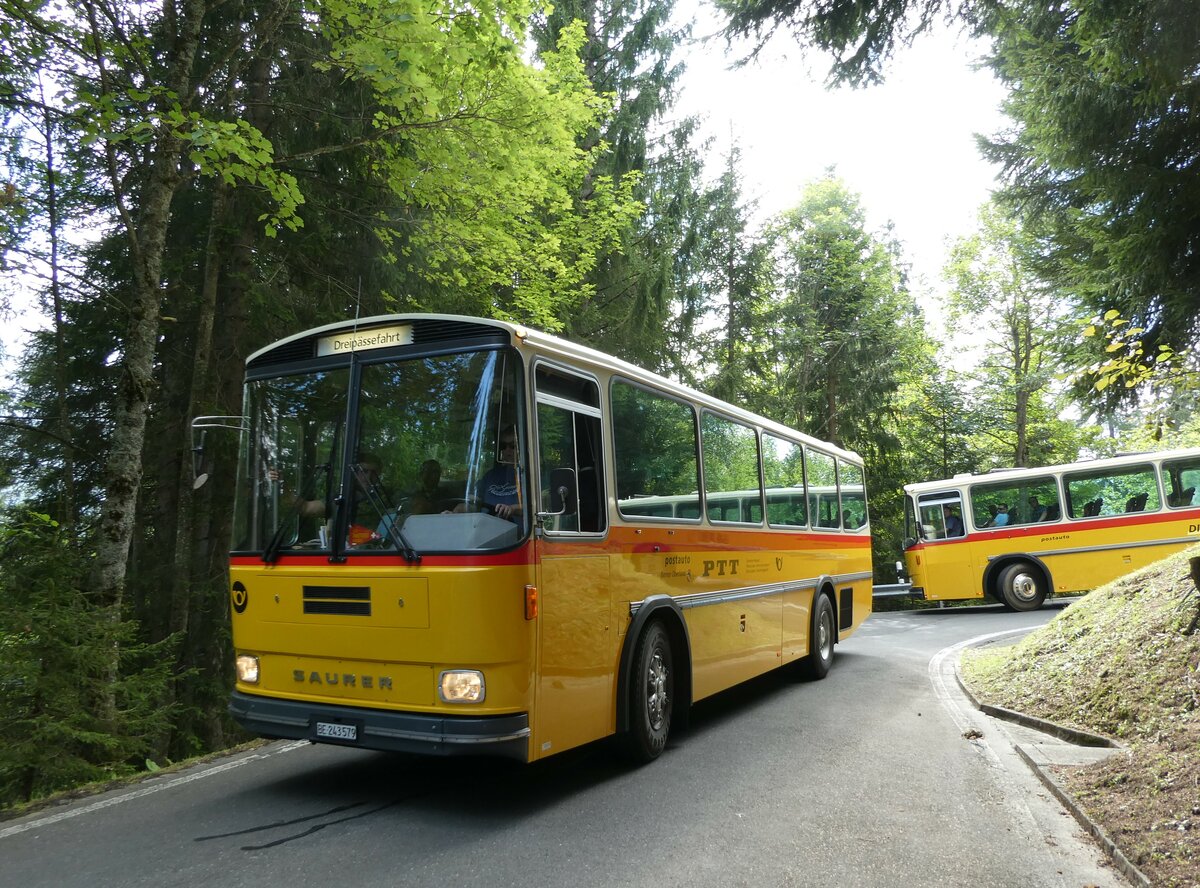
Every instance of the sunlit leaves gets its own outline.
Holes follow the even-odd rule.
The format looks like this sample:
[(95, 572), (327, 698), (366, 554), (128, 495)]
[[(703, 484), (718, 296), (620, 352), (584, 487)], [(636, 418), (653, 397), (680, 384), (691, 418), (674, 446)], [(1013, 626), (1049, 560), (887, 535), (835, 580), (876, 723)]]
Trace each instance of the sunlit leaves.
[(1187, 372), (1185, 368), (1186, 354), (1177, 353), (1171, 346), (1160, 343), (1149, 352), (1142, 338), (1144, 328), (1131, 326), (1129, 320), (1121, 317), (1119, 310), (1113, 309), (1084, 323), (1082, 335), (1085, 339), (1100, 338), (1104, 340), (1104, 352), (1108, 357), (1104, 360), (1094, 362), (1076, 373), (1074, 378), (1089, 381), (1098, 393), (1116, 384), (1129, 389), (1177, 380)]
[(577, 147), (579, 136), (599, 126), (612, 101), (593, 92), (579, 57), (585, 34), (578, 24), (563, 30), (557, 51), (543, 53), (539, 67), (524, 61), (519, 50), (529, 9), (521, 4), (434, 8), (402, 2), (333, 2), (325, 5), (325, 28), (332, 45), (330, 58), (351, 77), (369, 84), (377, 103), (372, 122), (377, 134), (371, 160), (405, 214), (398, 220), (381, 217), (377, 232), (408, 270), (441, 290), (462, 293), (475, 312), (508, 317), (556, 330), (564, 314), (589, 293), (587, 277), (601, 252), (617, 246), (621, 230), (641, 211), (631, 194), (637, 177), (627, 176), (618, 185), (606, 177), (592, 177), (589, 199), (580, 207), (575, 201), (605, 144), (587, 150)]

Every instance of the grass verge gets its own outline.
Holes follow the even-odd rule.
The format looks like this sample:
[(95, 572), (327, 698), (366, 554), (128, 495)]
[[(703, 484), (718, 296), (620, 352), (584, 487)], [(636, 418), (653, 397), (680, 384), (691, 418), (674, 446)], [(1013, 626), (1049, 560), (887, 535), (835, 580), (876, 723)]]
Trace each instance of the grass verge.
[(1154, 884), (1174, 888), (1200, 888), (1200, 597), (1190, 575), (1190, 558), (1200, 556), (1200, 547), (1194, 547), (1097, 589), (1013, 646), (966, 651), (962, 664), (962, 676), (980, 700), (1079, 729), (1120, 739), (1128, 748), (1096, 766), (1056, 769), (1056, 776), (1089, 815)]

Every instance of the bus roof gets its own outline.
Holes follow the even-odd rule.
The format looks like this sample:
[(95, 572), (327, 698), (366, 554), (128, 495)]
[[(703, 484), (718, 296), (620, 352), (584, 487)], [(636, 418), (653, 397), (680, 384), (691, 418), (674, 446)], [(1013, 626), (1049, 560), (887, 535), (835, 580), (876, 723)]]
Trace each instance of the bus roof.
[(489, 326), (507, 333), (514, 345), (532, 348), (540, 354), (561, 358), (569, 363), (584, 363), (675, 394), (781, 437), (796, 439), (861, 466), (863, 460), (855, 453), (785, 426), (598, 350), (518, 324), (500, 320), (431, 313), (405, 313), (401, 314), (380, 315), (334, 323), (303, 331), (270, 344), (256, 351), (245, 359), (247, 367), (267, 353), (301, 340), (421, 320), (439, 322)]
[(1003, 469), (981, 474), (961, 473), (950, 479), (905, 484), (903, 490), (909, 494), (919, 494), (931, 491), (964, 487), (982, 482), (1011, 481), (1064, 472), (1104, 469), (1151, 462), (1160, 463), (1165, 460), (1200, 456), (1200, 448), (1184, 448), (1170, 450), (1133, 453), (1105, 458), (1085, 459), (1070, 463), (1047, 466)]

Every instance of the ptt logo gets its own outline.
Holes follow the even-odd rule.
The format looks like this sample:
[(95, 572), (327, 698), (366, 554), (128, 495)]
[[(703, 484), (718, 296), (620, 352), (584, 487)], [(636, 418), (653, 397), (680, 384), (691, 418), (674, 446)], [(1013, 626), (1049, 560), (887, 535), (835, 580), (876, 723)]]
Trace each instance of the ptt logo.
[(739, 559), (723, 559), (719, 560), (705, 560), (703, 563), (703, 577), (716, 576), (734, 576), (738, 575)]
[(231, 593), (232, 605), (235, 611), (240, 614), (245, 612), (248, 602), (248, 592), (245, 586), (240, 582), (233, 583)]

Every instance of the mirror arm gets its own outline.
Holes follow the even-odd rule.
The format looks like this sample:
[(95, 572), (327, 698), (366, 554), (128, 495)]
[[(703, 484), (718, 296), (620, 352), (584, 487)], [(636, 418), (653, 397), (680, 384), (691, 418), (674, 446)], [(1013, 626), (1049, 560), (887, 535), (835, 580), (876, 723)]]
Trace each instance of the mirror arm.
[(547, 519), (565, 515), (568, 511), (568, 498), (569, 491), (566, 486), (560, 486), (557, 492), (564, 506), (560, 510), (553, 512), (538, 512), (536, 516), (539, 524), (543, 524)]

